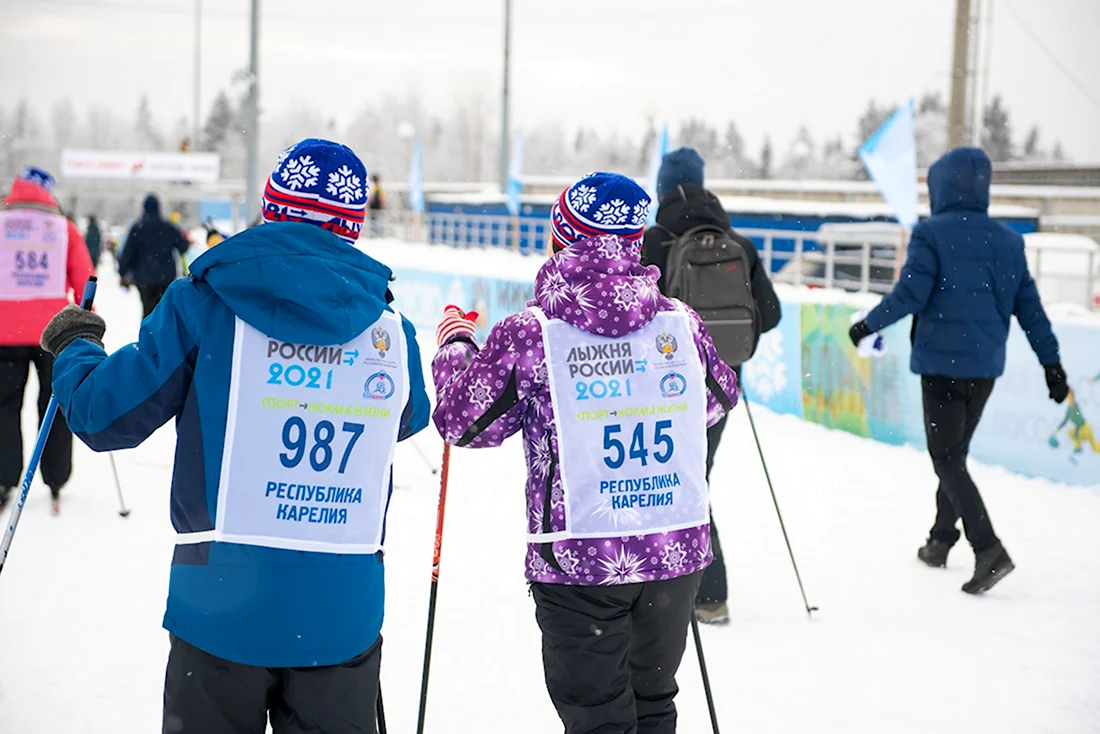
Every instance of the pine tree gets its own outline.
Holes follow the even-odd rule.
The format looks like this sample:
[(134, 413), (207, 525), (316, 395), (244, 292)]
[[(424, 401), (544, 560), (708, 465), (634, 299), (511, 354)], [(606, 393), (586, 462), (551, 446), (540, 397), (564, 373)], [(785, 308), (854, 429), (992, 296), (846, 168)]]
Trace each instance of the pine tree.
[(769, 137), (766, 137), (763, 144), (760, 155), (760, 179), (767, 179), (771, 178), (772, 173), (773, 153), (772, 144)]
[(1008, 112), (1000, 95), (996, 95), (984, 111), (983, 119), (982, 146), (993, 162), (1003, 162), (1012, 160), (1015, 156), (1015, 148), (1012, 137), (1012, 130)]
[(222, 144), (226, 141), (237, 117), (237, 113), (234, 109), (227, 95), (224, 90), (219, 92), (213, 103), (202, 131), (201, 148), (210, 151), (217, 151)]
[(726, 160), (724, 175), (739, 178), (746, 176), (747, 160), (744, 141), (734, 121), (730, 120), (727, 124), (723, 142), (723, 156)]
[(162, 150), (164, 146), (164, 139), (153, 118), (147, 97), (143, 95), (139, 102), (134, 128), (137, 147), (141, 150)]
[(888, 107), (879, 107), (873, 99), (868, 104), (867, 108), (859, 119), (857, 135), (858, 135), (858, 146), (863, 144), (898, 109), (897, 105), (893, 105)]
[(1039, 130), (1037, 125), (1033, 125), (1030, 129), (1024, 143), (1023, 150), (1023, 158), (1026, 160), (1039, 160), (1044, 157), (1039, 149)]

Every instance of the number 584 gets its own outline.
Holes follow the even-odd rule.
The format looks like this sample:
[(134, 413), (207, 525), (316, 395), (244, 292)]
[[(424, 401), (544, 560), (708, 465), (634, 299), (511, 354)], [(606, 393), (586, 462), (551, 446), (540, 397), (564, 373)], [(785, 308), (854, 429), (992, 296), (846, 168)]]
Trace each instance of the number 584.
[[(604, 426), (603, 447), (608, 454), (603, 457), (605, 464), (612, 469), (621, 468), (627, 458), (640, 461), (642, 466), (647, 466), (650, 451), (646, 447), (646, 424), (640, 422), (634, 426), (631, 437), (629, 451), (617, 437), (622, 431), (621, 424), (612, 424)], [(654, 451), (651, 456), (659, 463), (663, 464), (669, 461), (675, 450), (673, 437), (666, 432), (672, 427), (672, 420), (663, 420), (655, 422), (652, 446), (662, 446), (662, 450)]]

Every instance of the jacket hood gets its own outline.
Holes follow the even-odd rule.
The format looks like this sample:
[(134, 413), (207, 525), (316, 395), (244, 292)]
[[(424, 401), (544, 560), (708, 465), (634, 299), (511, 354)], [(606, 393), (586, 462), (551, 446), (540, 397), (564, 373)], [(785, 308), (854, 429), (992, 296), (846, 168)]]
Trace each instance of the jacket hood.
[(3, 204), (6, 208), (16, 208), (26, 206), (55, 212), (59, 212), (58, 204), (49, 192), (42, 186), (16, 178), (13, 182), (9, 195), (4, 199)]
[(391, 274), (390, 269), (347, 244), (334, 234), (309, 224), (297, 223), (267, 223), (240, 233), (204, 253), (190, 267), (192, 277), (208, 284), (234, 314), (263, 333), (279, 340), (323, 346), (346, 343), (372, 325), (387, 307), (386, 293)]
[(678, 236), (697, 226), (712, 225), (725, 229), (730, 228), (730, 218), (717, 196), (699, 185), (687, 183), (675, 188), (661, 200), (656, 219), (658, 225)]
[(987, 211), (989, 206), (992, 165), (988, 156), (981, 148), (965, 147), (950, 151), (933, 164), (928, 173), (928, 185), (932, 215), (953, 211)]
[(621, 336), (641, 329), (653, 319), (659, 306), (658, 267), (641, 265), (639, 249), (632, 243), (613, 235), (604, 235), (576, 243), (554, 255), (540, 270), (535, 279), (535, 300), (528, 305), (539, 305), (548, 317), (561, 319), (585, 332), (605, 336)]
[(159, 218), (160, 216), (160, 203), (158, 199), (155, 195), (151, 194), (146, 196), (143, 203), (143, 209), (144, 215), (148, 217)]

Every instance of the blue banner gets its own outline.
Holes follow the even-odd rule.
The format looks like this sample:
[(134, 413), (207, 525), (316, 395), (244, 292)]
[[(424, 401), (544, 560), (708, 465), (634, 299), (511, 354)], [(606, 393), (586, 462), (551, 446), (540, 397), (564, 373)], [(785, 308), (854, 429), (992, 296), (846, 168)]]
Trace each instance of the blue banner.
[(416, 140), (413, 148), (408, 179), (408, 187), (409, 209), (422, 214), (425, 210), (425, 200), (423, 184), (423, 177), (421, 155), (422, 148), (420, 140)]

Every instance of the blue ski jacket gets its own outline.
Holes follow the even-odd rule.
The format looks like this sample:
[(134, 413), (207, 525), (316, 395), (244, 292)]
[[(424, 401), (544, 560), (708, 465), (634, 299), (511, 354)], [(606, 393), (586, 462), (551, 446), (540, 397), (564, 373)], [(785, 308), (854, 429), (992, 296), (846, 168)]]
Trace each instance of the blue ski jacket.
[(932, 216), (914, 227), (906, 261), (897, 284), (866, 317), (867, 326), (876, 332), (912, 313), (914, 318), (911, 371), (920, 375), (936, 375), (957, 378), (996, 378), (1003, 375), (1011, 316), (1016, 316), (1042, 366), (1059, 362), (1059, 348), (1026, 261), (1023, 237), (988, 216), (992, 164), (985, 152), (977, 148), (960, 148), (947, 153), (929, 169), (928, 182)]
[[(171, 520), (178, 533), (209, 531), (214, 527), (229, 397), (235, 316), (269, 337), (286, 342), (326, 346), (348, 343), (376, 321), (387, 306), (388, 268), (318, 227), (300, 223), (267, 223), (241, 233), (205, 253), (191, 265), (191, 277), (174, 282), (155, 311), (142, 323), (138, 341), (108, 356), (100, 346), (79, 339), (61, 353), (55, 362), (53, 388), (72, 431), (96, 452), (136, 447), (169, 419), (176, 421), (177, 441), (171, 491)], [(268, 667), (324, 666), (344, 663), (369, 648), (378, 638), (383, 621), (384, 575), (381, 554), (339, 554), (297, 551), (215, 541), (175, 546), (164, 627), (183, 640), (211, 654), (237, 663)], [(414, 328), (404, 319), (410, 392), (402, 413), (399, 441), (427, 427), (430, 410)]]

